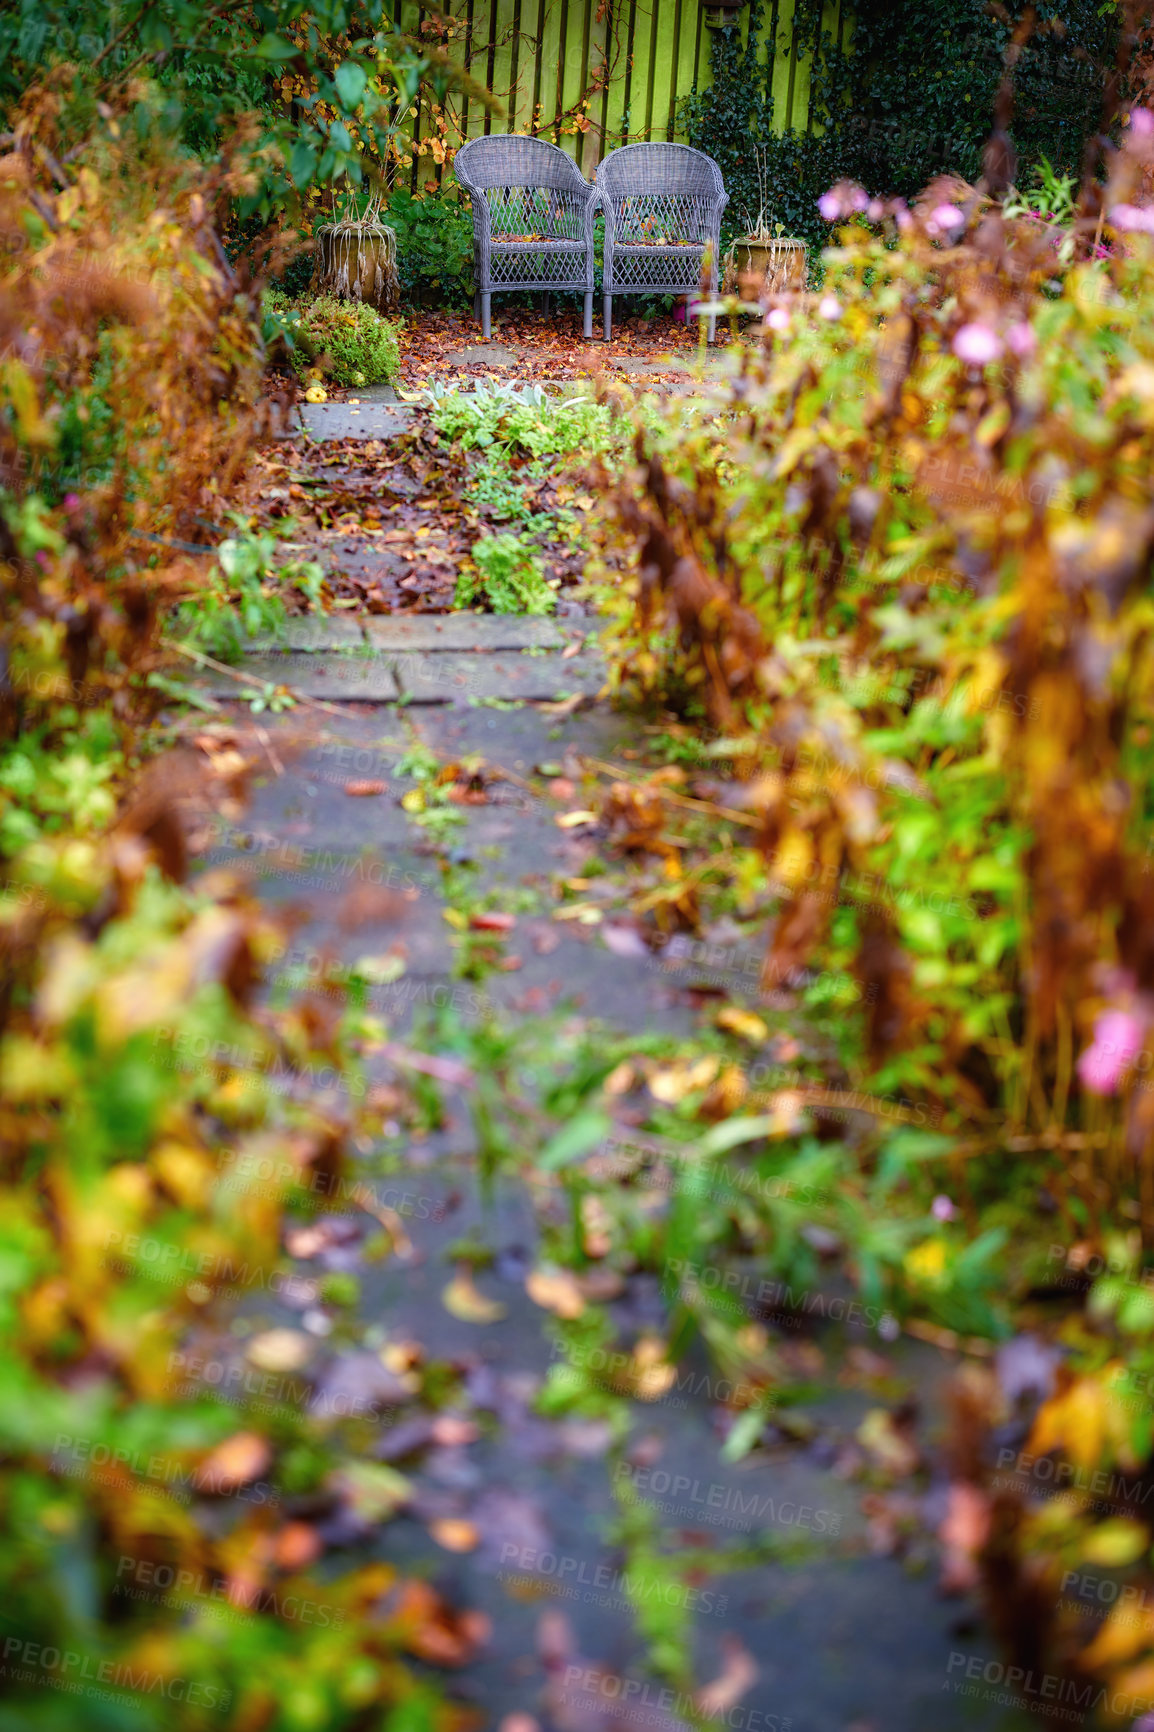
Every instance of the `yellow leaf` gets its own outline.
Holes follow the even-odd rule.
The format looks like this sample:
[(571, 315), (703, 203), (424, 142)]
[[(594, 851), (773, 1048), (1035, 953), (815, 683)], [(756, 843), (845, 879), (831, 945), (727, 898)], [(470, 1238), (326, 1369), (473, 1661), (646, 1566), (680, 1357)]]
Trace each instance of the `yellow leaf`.
[(761, 1044), (769, 1038), (769, 1028), (760, 1016), (731, 1004), (720, 1010), (715, 1017), (716, 1026), (721, 1029), (733, 1033), (754, 1044)]
[(720, 1059), (711, 1055), (703, 1058), (693, 1065), (677, 1065), (656, 1071), (648, 1079), (649, 1092), (659, 1101), (668, 1105), (677, 1104), (693, 1091), (707, 1087), (714, 1079), (720, 1069)]
[(452, 1315), (463, 1321), (480, 1324), (494, 1323), (504, 1318), (508, 1309), (499, 1302), (488, 1299), (476, 1289), (471, 1271), (467, 1268), (462, 1268), (442, 1292), (442, 1300), (445, 1307)]
[(775, 856), (773, 874), (780, 882), (792, 887), (806, 882), (813, 860), (813, 842), (810, 834), (792, 826), (785, 834)]
[(566, 830), (597, 822), (597, 814), (591, 811), (582, 810), (556, 815), (555, 820), (556, 826)]
[(258, 1369), (274, 1373), (286, 1373), (300, 1370), (306, 1365), (312, 1354), (314, 1345), (312, 1339), (301, 1331), (282, 1327), (262, 1332), (250, 1340), (246, 1347), (246, 1357)]
[(565, 1319), (575, 1319), (584, 1314), (585, 1302), (573, 1272), (564, 1269), (543, 1267), (531, 1271), (525, 1281), (526, 1291), (535, 1304)]
[(1084, 1377), (1075, 1380), (1067, 1389), (1044, 1403), (1037, 1414), (1028, 1447), (1032, 1454), (1046, 1455), (1060, 1449), (1077, 1465), (1089, 1470), (1099, 1465), (1106, 1437), (1106, 1389), (1093, 1377)]

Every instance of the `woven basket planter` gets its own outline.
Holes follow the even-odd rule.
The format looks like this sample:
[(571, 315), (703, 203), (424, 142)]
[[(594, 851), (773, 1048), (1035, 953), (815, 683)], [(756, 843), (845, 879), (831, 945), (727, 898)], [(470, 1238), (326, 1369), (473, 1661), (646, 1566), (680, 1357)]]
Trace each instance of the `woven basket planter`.
[(727, 294), (738, 293), (743, 280), (747, 284), (754, 278), (759, 286), (755, 293), (762, 297), (803, 290), (806, 282), (807, 248), (805, 241), (786, 237), (738, 237), (732, 244), (726, 256), (722, 291)]
[(395, 311), (399, 301), (399, 282), (396, 263), (396, 240), (394, 231), (374, 218), (323, 225), (315, 231), (316, 248), (310, 290), (314, 294), (329, 293), (341, 299), (361, 301), (383, 314)]

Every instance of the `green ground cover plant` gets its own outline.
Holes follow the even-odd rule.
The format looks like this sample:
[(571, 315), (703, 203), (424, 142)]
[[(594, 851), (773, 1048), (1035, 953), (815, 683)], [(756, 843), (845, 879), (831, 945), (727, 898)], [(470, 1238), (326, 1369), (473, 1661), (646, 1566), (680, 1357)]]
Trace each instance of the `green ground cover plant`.
[(523, 535), (504, 533), (480, 538), (474, 543), (471, 556), (476, 570), (462, 572), (457, 581), (454, 606), (469, 607), (482, 600), (493, 613), (539, 615), (551, 612), (555, 604), (553, 595), (546, 585), (539, 561), (534, 554), (532, 545)]
[(265, 292), (264, 307), (291, 340), (290, 361), (298, 376), (325, 376), (339, 385), (357, 387), (396, 382), (399, 370), (398, 324), (362, 302), (341, 300), (328, 294), (293, 302), (280, 290)]

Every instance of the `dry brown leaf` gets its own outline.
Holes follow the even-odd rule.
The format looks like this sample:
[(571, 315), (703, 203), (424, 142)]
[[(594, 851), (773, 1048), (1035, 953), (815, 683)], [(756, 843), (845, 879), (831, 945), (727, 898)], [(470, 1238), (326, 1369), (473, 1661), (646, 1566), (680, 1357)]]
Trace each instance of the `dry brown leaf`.
[(272, 1459), (272, 1450), (266, 1439), (253, 1432), (239, 1432), (219, 1444), (201, 1463), (196, 1471), (193, 1482), (197, 1490), (213, 1493), (225, 1494), (258, 1478), (268, 1467)]

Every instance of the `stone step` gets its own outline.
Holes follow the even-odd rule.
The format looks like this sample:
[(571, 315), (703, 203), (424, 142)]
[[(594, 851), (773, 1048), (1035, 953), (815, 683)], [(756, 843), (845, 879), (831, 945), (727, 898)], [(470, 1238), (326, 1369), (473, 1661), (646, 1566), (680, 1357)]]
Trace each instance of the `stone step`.
[[(256, 681), (283, 685), (305, 697), (334, 702), (396, 703), (403, 696), (409, 703), (462, 704), (471, 699), (495, 698), (510, 701), (556, 701), (577, 694), (595, 695), (604, 683), (605, 665), (597, 652), (585, 651), (567, 661), (555, 654), (537, 656), (511, 651), (471, 652), (405, 650), (364, 655), (306, 651), (248, 655), (239, 671)], [(219, 698), (243, 697), (243, 687), (225, 674), (212, 674), (198, 680), (198, 685)]]

